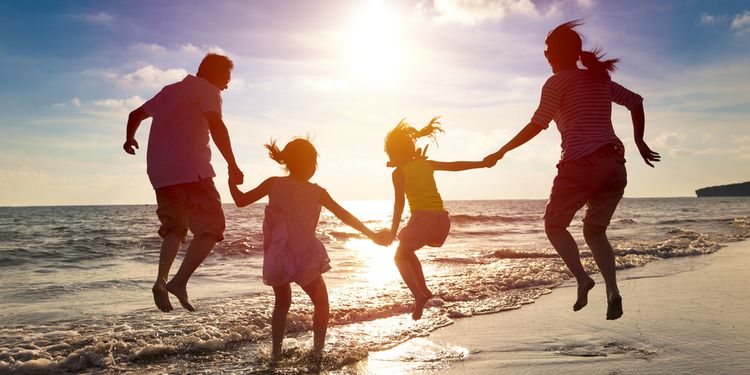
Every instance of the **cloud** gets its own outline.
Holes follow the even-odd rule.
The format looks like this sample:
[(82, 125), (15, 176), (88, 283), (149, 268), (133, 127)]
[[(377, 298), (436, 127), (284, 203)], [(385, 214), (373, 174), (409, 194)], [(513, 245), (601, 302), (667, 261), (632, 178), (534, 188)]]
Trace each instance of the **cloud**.
[(705, 14), (701, 14), (700, 19), (700, 23), (704, 25), (713, 25), (717, 23), (721, 18), (721, 17), (714, 15), (703, 13)]
[(185, 77), (189, 73), (183, 69), (172, 69), (162, 70), (151, 65), (147, 65), (133, 72), (125, 74), (118, 79), (121, 84), (128, 86), (140, 86), (152, 88), (161, 86), (178, 81)]
[[(432, 6), (432, 10), (438, 14), (434, 19), (440, 22), (449, 22), (458, 23), (466, 25), (473, 25), (489, 21), (498, 21), (504, 19), (507, 15), (514, 14), (518, 14), (530, 16), (538, 16), (538, 10), (532, 1), (528, 0), (434, 0)], [(416, 7), (417, 12), (424, 14), (429, 7), (427, 1), (421, 1)]]
[(144, 99), (138, 96), (131, 96), (133, 97), (122, 99), (107, 99), (95, 100), (90, 102), (94, 107), (108, 109), (117, 110), (121, 110), (134, 109), (144, 103)]
[(12, 181), (16, 182), (20, 180), (27, 180), (31, 181), (38, 182), (42, 180), (48, 180), (49, 176), (47, 173), (33, 169), (27, 166), (23, 166), (15, 169), (0, 169), (0, 187), (10, 186)]
[(130, 46), (129, 49), (131, 53), (146, 55), (160, 54), (165, 53), (169, 51), (166, 47), (153, 43), (150, 44), (146, 43), (137, 43)]
[(664, 132), (657, 136), (654, 142), (655, 146), (665, 147), (678, 145), (685, 140), (685, 135), (679, 133), (673, 132)]
[[(141, 106), (146, 101), (142, 97), (135, 95), (130, 97), (118, 99), (114, 98), (107, 98), (83, 101), (76, 97), (68, 101), (54, 104), (53, 107), (58, 108), (71, 108), (76, 112), (94, 116), (111, 117), (121, 117), (126, 113)], [(50, 119), (38, 118), (37, 123), (66, 123), (65, 119), (54, 117)], [(81, 122), (81, 120), (73, 118), (72, 123)]]
[(75, 97), (66, 102), (62, 102), (53, 104), (53, 107), (58, 108), (63, 108), (69, 106), (76, 107), (80, 107), (81, 103), (80, 99), (77, 97)]
[(750, 32), (750, 11), (745, 11), (741, 14), (736, 14), (731, 23), (731, 29), (736, 31), (737, 35)]
[(576, 2), (580, 8), (587, 9), (592, 7), (596, 4), (596, 0), (576, 0)]
[(110, 26), (114, 24), (115, 18), (111, 14), (104, 12), (98, 12), (94, 13), (90, 13), (72, 14), (66, 15), (71, 19), (91, 24), (98, 25)]
[(196, 46), (191, 43), (183, 44), (179, 49), (180, 51), (191, 54), (198, 54), (215, 53), (225, 55), (227, 54), (225, 50), (219, 46), (213, 45), (203, 45), (200, 47)]

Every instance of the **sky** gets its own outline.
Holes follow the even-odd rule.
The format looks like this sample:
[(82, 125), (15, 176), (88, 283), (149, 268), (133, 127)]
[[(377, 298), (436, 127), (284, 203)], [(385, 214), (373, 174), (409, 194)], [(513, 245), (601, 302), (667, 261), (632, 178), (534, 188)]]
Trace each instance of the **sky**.
[[(151, 204), (156, 201), (146, 174), (145, 154), (150, 120), (144, 122), (135, 137), (142, 146), (134, 157), (122, 151), (127, 114), (167, 85), (194, 73), (207, 52), (226, 54), (236, 63), (229, 88), (223, 92), (223, 112), (237, 160), (246, 177), (243, 191), (252, 188), (269, 176), (285, 174), (261, 147), (272, 138), (283, 144), (297, 136), (310, 136), (320, 153), (318, 171), (312, 179), (338, 200), (391, 200), (393, 192), (382, 138), (402, 117), (418, 128), (440, 114), (445, 131), (428, 149), (431, 160), (479, 160), (498, 149), (528, 122), (537, 106), (542, 85), (552, 72), (543, 56), (545, 34), (559, 24), (574, 19), (583, 19), (584, 50), (601, 46), (608, 56), (622, 59), (612, 79), (644, 97), (647, 143), (663, 157), (655, 169), (645, 165), (637, 154), (628, 110), (613, 106), (614, 129), (625, 144), (629, 179), (625, 197), (694, 196), (695, 188), (750, 180), (750, 1), (460, 0), (404, 1), (344, 0), (269, 1), (0, 1), (0, 206), (111, 204)], [(437, 185), (444, 199), (545, 199), (549, 194), (559, 155), (560, 134), (553, 125), (523, 147), (508, 153), (495, 168), (460, 172), (436, 172)], [(226, 163), (214, 147), (213, 159), (217, 185), (225, 203), (231, 200), (226, 187)]]

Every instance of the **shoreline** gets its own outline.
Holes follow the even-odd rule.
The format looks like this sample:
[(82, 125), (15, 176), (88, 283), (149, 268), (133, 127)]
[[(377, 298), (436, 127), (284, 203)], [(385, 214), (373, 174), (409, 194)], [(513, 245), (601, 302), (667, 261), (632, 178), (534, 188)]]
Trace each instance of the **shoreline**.
[(605, 321), (606, 305), (603, 282), (600, 275), (595, 275), (596, 287), (590, 292), (588, 305), (578, 313), (572, 311), (576, 290), (574, 282), (568, 282), (520, 309), (459, 319), (451, 325), (435, 330), (427, 336), (409, 340), (388, 350), (370, 353), (369, 358), (347, 368), (358, 373), (437, 373), (449, 374), (542, 373), (668, 374), (679, 373), (750, 373), (750, 319), (747, 314), (750, 309), (750, 240), (728, 244), (713, 254), (667, 259), (651, 262), (643, 267), (618, 271), (618, 284), (624, 299), (624, 316), (616, 321)]

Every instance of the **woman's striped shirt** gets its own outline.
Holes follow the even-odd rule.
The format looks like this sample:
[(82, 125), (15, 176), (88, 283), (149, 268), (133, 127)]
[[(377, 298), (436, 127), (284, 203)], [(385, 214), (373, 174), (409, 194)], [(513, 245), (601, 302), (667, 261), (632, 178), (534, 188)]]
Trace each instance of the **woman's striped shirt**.
[(588, 155), (604, 145), (612, 143), (624, 148), (619, 138), (615, 135), (611, 120), (611, 102), (619, 104), (632, 111), (643, 101), (641, 96), (610, 80), (605, 81), (582, 69), (561, 71), (549, 78), (543, 87), (539, 106), (530, 121), (546, 129), (550, 121), (554, 120), (561, 134), (562, 142), (561, 162), (575, 160)]

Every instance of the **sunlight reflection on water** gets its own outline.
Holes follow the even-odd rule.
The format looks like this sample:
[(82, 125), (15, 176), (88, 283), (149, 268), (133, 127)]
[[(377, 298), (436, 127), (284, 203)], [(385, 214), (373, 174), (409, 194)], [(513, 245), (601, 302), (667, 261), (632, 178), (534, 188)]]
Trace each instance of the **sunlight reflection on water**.
[(366, 279), (375, 286), (382, 286), (391, 282), (400, 280), (400, 276), (398, 270), (393, 261), (396, 245), (385, 247), (374, 244), (372, 241), (363, 239), (350, 239), (343, 245), (347, 249), (354, 250), (356, 255), (360, 257), (360, 261), (363, 268), (365, 268)]

